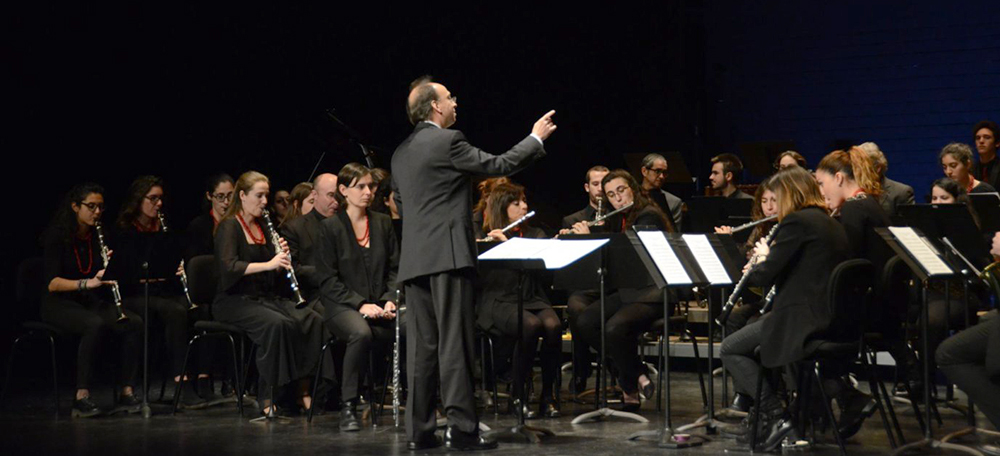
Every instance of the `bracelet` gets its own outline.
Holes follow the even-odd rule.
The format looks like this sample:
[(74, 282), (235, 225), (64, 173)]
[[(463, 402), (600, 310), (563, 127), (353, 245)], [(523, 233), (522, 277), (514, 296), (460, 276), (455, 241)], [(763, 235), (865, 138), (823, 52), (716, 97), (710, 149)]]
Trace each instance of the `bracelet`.
[(86, 285), (87, 279), (80, 279), (78, 285), (79, 292), (80, 291), (85, 291), (86, 289)]

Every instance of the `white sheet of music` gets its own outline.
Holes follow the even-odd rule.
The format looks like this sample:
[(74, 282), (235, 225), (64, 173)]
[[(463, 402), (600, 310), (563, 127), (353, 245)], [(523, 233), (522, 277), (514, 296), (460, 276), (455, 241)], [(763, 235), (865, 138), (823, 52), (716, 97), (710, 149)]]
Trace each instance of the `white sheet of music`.
[(912, 228), (908, 227), (889, 227), (890, 231), (909, 253), (920, 263), (921, 267), (931, 275), (952, 274), (953, 270), (938, 256)]
[(654, 262), (659, 271), (668, 284), (673, 285), (681, 285), (693, 283), (670, 244), (662, 231), (637, 231), (637, 235)]
[(547, 269), (560, 269), (572, 263), (598, 249), (608, 242), (608, 239), (581, 240), (547, 239), (541, 239), (514, 237), (477, 257), (481, 260), (502, 260), (541, 259), (545, 264)]
[(683, 234), (682, 238), (688, 246), (691, 252), (703, 273), (712, 285), (727, 285), (732, 284), (732, 280), (726, 270), (706, 235), (690, 234)]

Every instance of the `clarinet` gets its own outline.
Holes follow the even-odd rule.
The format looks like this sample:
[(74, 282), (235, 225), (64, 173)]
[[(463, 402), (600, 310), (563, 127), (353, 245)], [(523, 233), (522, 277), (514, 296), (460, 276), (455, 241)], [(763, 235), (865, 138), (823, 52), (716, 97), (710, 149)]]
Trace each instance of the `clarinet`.
[[(299, 309), (303, 308), (307, 305), (307, 301), (303, 299), (295, 273), (294, 268), (290, 263), (290, 268), (287, 270), (286, 275), (290, 282), (290, 286), (296, 300), (296, 308)], [(276, 230), (273, 225), (267, 209), (263, 209), (262, 215), (269, 230), (276, 254), (284, 253), (280, 245), (280, 238)], [(288, 256), (291, 263), (291, 255), (289, 252)]]
[[(181, 259), (180, 266), (181, 274), (180, 279), (184, 293), (189, 304), (188, 310), (193, 310), (199, 308), (192, 300), (189, 293), (188, 281), (185, 268), (185, 263), (183, 259)], [(168, 233), (168, 228), (165, 222), (165, 218), (163, 212), (158, 212), (157, 214), (160, 224), (161, 232)]]
[(763, 306), (760, 311), (760, 315), (764, 314), (769, 310), (777, 291), (776, 286), (772, 286), (765, 297)]
[[(726, 303), (721, 311), (720, 317), (715, 322), (720, 326), (724, 325), (735, 304), (738, 297), (741, 292), (750, 273), (759, 260), (759, 255), (755, 254), (749, 260), (751, 267), (740, 279), (735, 286)], [(766, 244), (770, 244), (776, 234), (779, 224), (775, 224), (764, 238)]]
[[(123, 313), (122, 300), (119, 286), (116, 281), (110, 284), (118, 318), (117, 321), (120, 322), (127, 320), (129, 318)], [(104, 267), (107, 268), (110, 260), (110, 253), (104, 241), (102, 226), (99, 220), (95, 224), (95, 229), (98, 236), (98, 240)]]

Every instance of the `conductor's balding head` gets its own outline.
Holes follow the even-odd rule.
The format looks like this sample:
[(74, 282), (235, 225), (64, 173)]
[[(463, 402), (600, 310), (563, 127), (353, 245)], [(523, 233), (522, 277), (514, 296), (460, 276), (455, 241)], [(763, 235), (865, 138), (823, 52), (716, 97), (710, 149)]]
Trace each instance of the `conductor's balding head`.
[(410, 122), (414, 125), (423, 121), (430, 121), (443, 128), (447, 128), (454, 124), (457, 117), (457, 100), (445, 86), (434, 82), (430, 76), (422, 76), (411, 83), (407, 104), (407, 111)]

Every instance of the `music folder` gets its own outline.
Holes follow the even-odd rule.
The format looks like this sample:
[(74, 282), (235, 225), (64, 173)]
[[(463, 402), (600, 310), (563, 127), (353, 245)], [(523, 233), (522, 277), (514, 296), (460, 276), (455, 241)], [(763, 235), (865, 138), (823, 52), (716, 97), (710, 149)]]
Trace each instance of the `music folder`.
[(890, 227), (888, 228), (875, 228), (875, 230), (912, 270), (922, 282), (932, 278), (947, 278), (955, 276), (955, 272), (942, 257), (942, 253), (917, 229), (909, 227)]
[(679, 234), (670, 234), (656, 230), (645, 230), (637, 228), (627, 233), (636, 252), (658, 288), (702, 286), (710, 283), (710, 280), (698, 265), (698, 261), (692, 253), (691, 249)]
[(529, 269), (560, 269), (573, 263), (601, 247), (609, 241), (605, 239), (579, 240), (550, 239), (539, 239), (515, 237), (479, 255), (478, 260), (491, 263), (502, 268), (504, 263), (509, 263), (513, 267)]

